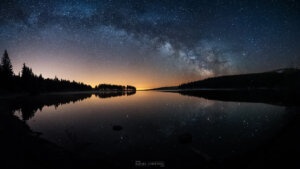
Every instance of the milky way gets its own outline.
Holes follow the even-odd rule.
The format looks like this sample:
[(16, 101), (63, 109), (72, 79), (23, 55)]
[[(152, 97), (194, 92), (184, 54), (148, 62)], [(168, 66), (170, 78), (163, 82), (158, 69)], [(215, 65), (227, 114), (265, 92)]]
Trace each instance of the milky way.
[(202, 79), (207, 77), (231, 74), (266, 71), (280, 68), (300, 66), (300, 9), (299, 2), (291, 0), (227, 1), (223, 0), (193, 1), (143, 0), (103, 1), (99, 0), (71, 1), (54, 0), (48, 1), (33, 1), (1, 0), (0, 5), (0, 50), (8, 50), (16, 75), (21, 70), (21, 66), (24, 62), (31, 67), (36, 74), (41, 74), (45, 77), (52, 77), (57, 76), (61, 78), (80, 81), (93, 85), (100, 83), (132, 84), (140, 88), (146, 88), (170, 85), (177, 85), (183, 82)]

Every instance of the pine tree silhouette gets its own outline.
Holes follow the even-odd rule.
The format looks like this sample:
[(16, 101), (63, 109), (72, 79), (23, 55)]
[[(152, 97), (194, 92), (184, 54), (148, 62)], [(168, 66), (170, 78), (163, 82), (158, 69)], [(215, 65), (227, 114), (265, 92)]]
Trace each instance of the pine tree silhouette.
[(14, 74), (13, 71), (12, 65), (10, 59), (8, 55), (7, 51), (6, 49), (1, 60), (1, 73), (4, 77), (5, 79), (5, 77), (8, 78), (12, 78)]
[[(81, 82), (69, 81), (70, 80), (59, 79), (55, 75), (55, 79), (45, 78), (40, 74), (39, 76), (34, 74), (31, 68), (24, 63), (21, 71), (18, 75), (14, 75), (13, 68), (10, 59), (8, 55), (7, 50), (5, 50), (2, 59), (1, 57), (0, 70), (0, 93), (7, 93), (12, 92), (14, 93), (19, 92), (23, 92), (33, 94), (38, 94), (42, 92), (52, 92), (57, 91), (55, 92), (70, 91), (88, 91), (94, 89), (89, 85), (87, 85)], [(118, 89), (123, 89), (123, 86), (113, 86)]]
[(22, 79), (29, 79), (33, 77), (34, 77), (34, 75), (31, 68), (27, 67), (25, 63), (23, 63), (22, 72)]
[(13, 80), (14, 75), (12, 65), (10, 59), (8, 55), (8, 54), (6, 49), (1, 60), (0, 69), (0, 89), (8, 90), (12, 90), (13, 88)]

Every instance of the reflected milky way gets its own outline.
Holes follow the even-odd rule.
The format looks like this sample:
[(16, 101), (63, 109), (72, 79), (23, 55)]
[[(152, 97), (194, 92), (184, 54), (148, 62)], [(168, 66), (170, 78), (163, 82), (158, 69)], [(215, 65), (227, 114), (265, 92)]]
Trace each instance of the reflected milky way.
[[(184, 96), (178, 93), (148, 91), (140, 92), (129, 94), (118, 92), (112, 93), (109, 97), (108, 93), (88, 94), (84, 93), (78, 94), (72, 93), (66, 94), (53, 94), (15, 98), (0, 99), (0, 110), (9, 111), (18, 115), (18, 111), (22, 113), (22, 118), (35, 134), (93, 162), (107, 162), (105, 165), (119, 168), (123, 166), (132, 167), (132, 160), (139, 159), (159, 159), (171, 168), (181, 168), (191, 164), (190, 168), (208, 168), (212, 165), (221, 166), (243, 166), (249, 163), (249, 159), (256, 159), (258, 155), (271, 151), (267, 157), (283, 145), (277, 146), (277, 141), (286, 140), (283, 147), (288, 144), (294, 149), (295, 153), (298, 149), (298, 141), (291, 143), (289, 142), (298, 136), (299, 120), (299, 107), (292, 105), (285, 107), (263, 103), (273, 103), (273, 98), (268, 99), (264, 98), (243, 97), (239, 101), (239, 94), (235, 98), (236, 103), (227, 99), (226, 94), (214, 95), (213, 98), (218, 100), (205, 100), (202, 95), (192, 95), (197, 97)], [(263, 102), (261, 103), (247, 103), (247, 101), (254, 102)], [(285, 160), (292, 156), (288, 154)], [(90, 163), (85, 165), (92, 165), (97, 163)], [(116, 132), (116, 125), (119, 129)]]
[[(295, 115), (295, 110), (277, 106), (255, 103), (222, 102), (192, 97), (183, 96), (176, 93), (154, 92), (137, 92), (135, 95), (127, 97), (115, 97), (107, 99), (100, 99), (95, 96), (74, 104), (68, 104), (61, 106), (56, 109), (52, 107), (46, 108), (36, 113), (36, 115), (27, 122), (31, 129), (43, 133), (42, 137), (81, 155), (101, 161), (105, 159), (121, 161), (120, 163), (113, 163), (112, 166), (132, 166), (131, 161), (135, 159), (156, 159), (163, 160), (171, 168), (177, 168), (175, 166), (186, 166), (187, 163), (193, 165), (189, 168), (200, 168), (211, 163), (205, 158), (216, 160), (220, 166), (227, 162), (226, 158), (234, 160), (236, 156), (247, 152), (270, 140), (279, 133), (292, 120)], [(115, 131), (113, 126), (121, 126), (121, 131)]]

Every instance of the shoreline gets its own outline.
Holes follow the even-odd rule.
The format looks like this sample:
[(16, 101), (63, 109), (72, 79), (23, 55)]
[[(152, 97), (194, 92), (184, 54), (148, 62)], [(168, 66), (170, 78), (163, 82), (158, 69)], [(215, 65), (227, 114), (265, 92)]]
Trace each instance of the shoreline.
[[(108, 93), (125, 92), (135, 92), (137, 91), (128, 90), (106, 90), (100, 91), (93, 90), (89, 91), (71, 91), (53, 92), (45, 92), (36, 94), (24, 93), (4, 93), (6, 94), (0, 93), (0, 99), (8, 99), (20, 97), (33, 96), (39, 96), (56, 95), (60, 95), (77, 94), (91, 94), (104, 93)], [(138, 91), (140, 90), (136, 90)]]
[(40, 133), (34, 131), (23, 121), (14, 115), (2, 109), (1, 108), (0, 119), (0, 125), (1, 135), (0, 146), (3, 155), (2, 160), (2, 167), (7, 168), (62, 168), (74, 166), (76, 168), (77, 165), (82, 165), (78, 159), (75, 154), (47, 140), (40, 137)]

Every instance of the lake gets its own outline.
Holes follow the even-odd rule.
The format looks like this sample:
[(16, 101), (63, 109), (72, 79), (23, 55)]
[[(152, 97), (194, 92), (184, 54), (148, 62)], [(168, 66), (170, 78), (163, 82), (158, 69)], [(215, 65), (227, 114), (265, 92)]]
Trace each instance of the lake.
[(170, 168), (197, 168), (205, 166), (218, 166), (231, 165), (236, 160), (241, 160), (258, 157), (269, 143), (273, 144), (275, 137), (281, 139), (282, 133), (292, 123), (296, 113), (295, 106), (291, 107), (260, 103), (238, 102), (212, 100), (175, 93), (152, 91), (139, 91), (135, 93), (117, 93), (111, 94), (107, 93), (97, 94), (57, 94), (37, 96), (11, 101), (8, 107), (34, 131), (41, 133), (41, 137), (54, 143), (89, 160), (94, 164), (125, 168), (163, 167)]

